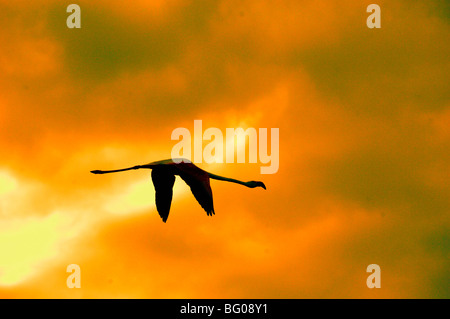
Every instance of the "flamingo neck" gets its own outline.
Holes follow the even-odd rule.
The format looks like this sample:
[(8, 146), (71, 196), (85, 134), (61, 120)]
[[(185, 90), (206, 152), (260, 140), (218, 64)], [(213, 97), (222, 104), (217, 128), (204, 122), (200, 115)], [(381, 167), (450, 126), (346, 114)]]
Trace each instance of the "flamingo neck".
[(91, 171), (91, 173), (97, 174), (101, 174), (112, 173), (126, 171), (130, 170), (134, 170), (142, 168), (141, 164), (136, 166), (131, 167), (127, 168), (114, 170), (99, 170)]
[(231, 182), (243, 185), (249, 187), (247, 182), (245, 182), (238, 180), (230, 178), (224, 177), (210, 173), (208, 173), (209, 177), (212, 179), (224, 181)]

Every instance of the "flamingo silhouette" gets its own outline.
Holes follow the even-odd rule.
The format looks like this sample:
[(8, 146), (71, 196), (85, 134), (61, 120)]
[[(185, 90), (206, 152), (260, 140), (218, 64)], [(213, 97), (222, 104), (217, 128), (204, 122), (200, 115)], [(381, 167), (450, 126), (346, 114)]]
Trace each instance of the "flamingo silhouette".
[(245, 182), (230, 178), (220, 176), (213, 174), (201, 169), (186, 159), (168, 159), (166, 160), (152, 162), (148, 164), (135, 166), (127, 168), (114, 170), (94, 170), (90, 173), (97, 174), (101, 174), (119, 172), (130, 170), (143, 169), (152, 169), (151, 177), (155, 188), (155, 198), (157, 210), (164, 223), (167, 221), (171, 205), (173, 194), (172, 190), (175, 180), (175, 175), (180, 176), (190, 188), (194, 196), (198, 202), (206, 212), (209, 217), (215, 214), (214, 209), (212, 191), (210, 185), (210, 179), (214, 179), (231, 182), (243, 185), (250, 188), (261, 187), (267, 189), (262, 181), (251, 181)]

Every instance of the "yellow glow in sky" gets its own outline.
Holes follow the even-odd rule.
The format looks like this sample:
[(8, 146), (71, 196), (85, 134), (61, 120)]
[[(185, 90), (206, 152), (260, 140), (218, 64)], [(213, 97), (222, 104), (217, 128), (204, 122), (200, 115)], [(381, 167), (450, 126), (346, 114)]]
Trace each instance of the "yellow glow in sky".
[(45, 262), (58, 255), (58, 248), (64, 233), (63, 222), (63, 216), (57, 212), (44, 218), (31, 218), (23, 220), (14, 220), (6, 222), (0, 226), (0, 285), (7, 286), (17, 284), (29, 276), (34, 274), (36, 270), (45, 265)]
[(8, 193), (12, 191), (17, 187), (17, 183), (16, 179), (9, 174), (10, 173), (0, 171), (0, 196), (1, 196)]

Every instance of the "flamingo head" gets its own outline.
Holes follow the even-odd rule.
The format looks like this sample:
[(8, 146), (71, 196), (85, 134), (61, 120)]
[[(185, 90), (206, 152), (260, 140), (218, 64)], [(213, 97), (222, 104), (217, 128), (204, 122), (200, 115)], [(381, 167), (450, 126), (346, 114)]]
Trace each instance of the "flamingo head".
[(266, 189), (266, 187), (264, 183), (260, 181), (250, 181), (246, 183), (249, 188), (261, 187), (265, 189)]

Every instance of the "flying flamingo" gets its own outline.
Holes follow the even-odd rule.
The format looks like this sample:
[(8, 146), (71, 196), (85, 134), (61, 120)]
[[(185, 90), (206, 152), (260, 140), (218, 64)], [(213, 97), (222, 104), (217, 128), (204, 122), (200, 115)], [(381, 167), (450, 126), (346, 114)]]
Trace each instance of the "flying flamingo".
[(251, 181), (245, 182), (230, 178), (220, 176), (213, 174), (201, 169), (186, 159), (166, 159), (168, 160), (156, 161), (148, 164), (135, 166), (127, 168), (114, 170), (94, 170), (90, 173), (97, 174), (101, 174), (118, 172), (130, 170), (143, 169), (152, 169), (151, 177), (155, 188), (155, 198), (157, 210), (164, 223), (166, 222), (169, 214), (173, 193), (172, 189), (175, 181), (175, 175), (180, 176), (190, 188), (195, 198), (206, 212), (209, 217), (215, 214), (214, 210), (212, 192), (210, 185), (210, 179), (214, 179), (231, 182), (243, 185), (250, 188), (261, 187), (267, 189), (262, 181)]

